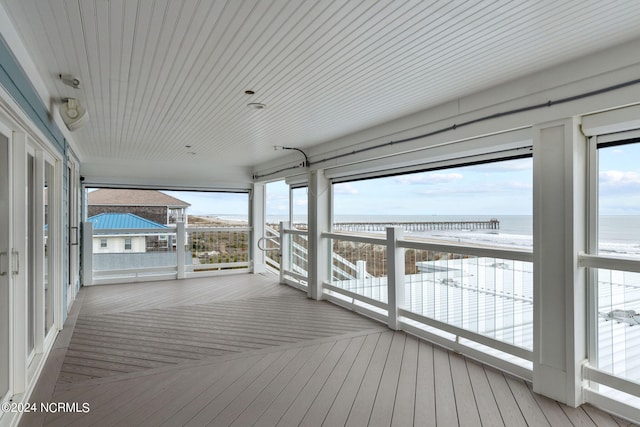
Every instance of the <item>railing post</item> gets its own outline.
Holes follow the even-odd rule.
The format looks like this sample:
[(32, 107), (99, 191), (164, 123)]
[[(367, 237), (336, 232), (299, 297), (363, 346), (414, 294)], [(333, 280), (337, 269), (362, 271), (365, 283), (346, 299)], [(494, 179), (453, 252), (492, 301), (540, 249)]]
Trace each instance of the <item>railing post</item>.
[(280, 222), (279, 226), (280, 240), (280, 283), (285, 283), (285, 272), (289, 267), (290, 251), (291, 251), (289, 235), (284, 234), (284, 230), (290, 228), (290, 222)]
[(82, 252), (82, 271), (83, 285), (88, 286), (93, 285), (93, 224), (90, 222), (83, 222), (82, 239), (83, 239)]
[(176, 245), (177, 267), (177, 279), (183, 279), (186, 277), (185, 262), (186, 235), (186, 228), (184, 222), (177, 222), (176, 227)]
[(397, 246), (397, 241), (404, 237), (404, 230), (400, 227), (387, 227), (387, 265), (388, 287), (388, 327), (394, 330), (399, 330), (398, 309), (404, 302), (405, 250)]
[(356, 279), (365, 279), (366, 277), (366, 261), (362, 260), (358, 260), (357, 262), (356, 260)]

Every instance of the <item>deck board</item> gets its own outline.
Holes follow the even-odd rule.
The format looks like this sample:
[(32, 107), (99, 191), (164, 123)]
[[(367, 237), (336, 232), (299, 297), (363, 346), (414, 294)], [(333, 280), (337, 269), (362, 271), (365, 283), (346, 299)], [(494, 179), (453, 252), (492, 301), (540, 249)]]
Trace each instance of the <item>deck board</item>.
[(507, 377), (507, 383), (528, 425), (545, 426), (552, 426), (546, 417), (538, 404), (530, 392), (524, 381), (516, 379), (511, 377)]
[(403, 426), (412, 424), (414, 420), (416, 393), (417, 374), (419, 341), (415, 337), (407, 336), (405, 342), (401, 367), (399, 375), (397, 391), (396, 393), (391, 422), (391, 426)]
[(425, 342), (420, 342), (419, 346), (418, 361), (416, 384), (416, 400), (414, 412), (414, 422), (419, 425), (436, 425), (436, 405), (435, 391), (436, 387), (434, 371), (433, 346)]
[[(467, 361), (467, 370), (472, 387), (476, 404), (482, 425), (489, 426), (505, 426), (500, 413), (497, 402), (491, 388), (484, 369), (480, 364), (472, 361)], [(564, 422), (569, 421), (565, 418)]]
[(477, 427), (482, 425), (473, 389), (465, 360), (462, 356), (450, 353), (449, 358), (453, 383), (458, 419), (461, 426)]
[(352, 368), (355, 361), (363, 345), (366, 338), (362, 336), (352, 339), (339, 361), (323, 386), (321, 390), (310, 406), (300, 424), (302, 426), (313, 426), (318, 424), (319, 420), (324, 420), (334, 402), (336, 395), (344, 383), (347, 375)]
[(453, 381), (451, 374), (451, 367), (449, 361), (449, 352), (443, 349), (435, 347), (433, 351), (434, 380), (436, 385), (435, 402), (436, 425), (459, 425)]
[(347, 375), (344, 383), (336, 395), (329, 411), (325, 417), (322, 424), (327, 426), (344, 425), (347, 420), (351, 410), (353, 402), (360, 388), (366, 372), (379, 340), (382, 334), (371, 334), (366, 337), (362, 347), (358, 353), (350, 371)]
[[(339, 340), (325, 357), (314, 372), (305, 385), (300, 391), (298, 395), (278, 422), (278, 425), (282, 425), (286, 426), (293, 425), (299, 425), (312, 404), (317, 397), (336, 365), (343, 356), (349, 346), (351, 340)], [(309, 368), (313, 369), (313, 365)]]
[(505, 425), (510, 427), (512, 426), (517, 427), (521, 426), (526, 427), (527, 424), (509, 387), (506, 378), (502, 373), (492, 369), (486, 368), (485, 371), (498, 406), (502, 418)]
[(365, 375), (356, 395), (346, 423), (347, 426), (367, 425), (369, 421), (377, 392), (394, 334), (390, 333), (384, 333), (379, 339), (376, 348), (367, 368)]
[(574, 409), (534, 393), (530, 384), (405, 333), (391, 331), (379, 323), (326, 302), (311, 301), (303, 294), (262, 275), (83, 288), (78, 300), (83, 305), (73, 308), (72, 327), (61, 335), (47, 369), (33, 396), (41, 401), (90, 403), (90, 413), (29, 414), (22, 420), (22, 426), (139, 426), (210, 425), (309, 426), (364, 425), (401, 426), (499, 425), (608, 426), (630, 425), (589, 405)]
[(398, 384), (406, 342), (406, 335), (402, 334), (394, 334), (392, 342), (385, 363), (371, 413), (368, 425), (375, 426), (387, 426), (391, 425)]

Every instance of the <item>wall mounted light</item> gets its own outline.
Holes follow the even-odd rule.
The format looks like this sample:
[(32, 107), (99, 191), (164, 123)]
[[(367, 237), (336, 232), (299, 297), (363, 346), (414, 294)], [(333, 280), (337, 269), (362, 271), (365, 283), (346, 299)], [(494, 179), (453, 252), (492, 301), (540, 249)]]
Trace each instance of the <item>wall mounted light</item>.
[(86, 123), (89, 119), (89, 115), (85, 108), (81, 106), (76, 98), (65, 98), (59, 110), (61, 116), (65, 124), (70, 131), (75, 131)]
[(66, 74), (60, 74), (59, 77), (62, 81), (62, 82), (68, 86), (72, 87), (75, 89), (79, 89), (81, 82), (80, 78), (72, 75)]

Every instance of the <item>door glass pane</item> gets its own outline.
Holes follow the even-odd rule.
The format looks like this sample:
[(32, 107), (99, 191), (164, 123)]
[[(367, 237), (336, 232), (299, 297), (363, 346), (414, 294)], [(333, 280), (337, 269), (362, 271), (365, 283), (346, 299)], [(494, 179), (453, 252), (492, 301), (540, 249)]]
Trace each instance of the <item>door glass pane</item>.
[(28, 294), (28, 322), (27, 326), (28, 334), (28, 354), (31, 355), (35, 349), (36, 333), (37, 276), (34, 263), (30, 261), (35, 259), (36, 245), (35, 231), (36, 213), (35, 209), (36, 205), (35, 200), (35, 157), (31, 154), (27, 154), (27, 184), (26, 188), (27, 212), (27, 231), (28, 241), (27, 268), (24, 270), (27, 272)]
[(45, 161), (44, 203), (44, 284), (45, 314), (44, 318), (45, 322), (44, 329), (46, 335), (53, 324), (53, 290), (51, 278), (53, 277), (53, 260), (52, 251), (54, 247), (51, 230), (52, 225), (51, 220), (51, 211), (53, 196), (52, 185), (54, 181), (54, 167), (49, 163)]
[(9, 327), (10, 316), (9, 309), (9, 279), (10, 281), (9, 262), (10, 257), (9, 250), (9, 211), (10, 207), (9, 198), (9, 139), (4, 135), (0, 133), (0, 401), (4, 401), (7, 397), (9, 389), (9, 355), (10, 357)]

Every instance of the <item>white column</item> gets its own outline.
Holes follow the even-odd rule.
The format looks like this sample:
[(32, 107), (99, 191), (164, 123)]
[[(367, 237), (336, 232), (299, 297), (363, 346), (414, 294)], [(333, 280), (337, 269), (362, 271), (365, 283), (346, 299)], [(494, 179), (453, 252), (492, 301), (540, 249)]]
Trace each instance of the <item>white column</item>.
[(252, 248), (251, 253), (253, 265), (253, 273), (257, 274), (266, 272), (266, 253), (258, 248), (258, 240), (265, 235), (265, 224), (266, 220), (265, 209), (265, 183), (254, 183), (253, 188), (251, 204), (251, 219), (250, 223), (252, 227)]
[(387, 265), (388, 287), (388, 325), (390, 329), (399, 330), (398, 321), (398, 309), (400, 305), (404, 303), (404, 287), (405, 265), (405, 249), (397, 247), (397, 241), (405, 236), (402, 227), (387, 227)]
[(285, 234), (284, 230), (291, 228), (291, 223), (288, 221), (282, 221), (279, 226), (280, 240), (280, 283), (283, 284), (285, 283), (285, 272), (291, 268), (290, 264), (291, 242), (291, 235)]
[(585, 270), (578, 266), (577, 253), (586, 250), (587, 142), (580, 133), (577, 119), (568, 119), (533, 126), (534, 186), (534, 344), (533, 383), (534, 391), (575, 407), (582, 403), (581, 366), (586, 359), (586, 293)]
[(176, 246), (177, 268), (177, 279), (184, 279), (186, 276), (185, 266), (186, 262), (186, 256), (185, 252), (186, 248), (186, 230), (185, 223), (181, 221), (176, 223)]
[(93, 226), (91, 222), (82, 222), (82, 278), (83, 286), (88, 286), (93, 285)]
[(308, 191), (308, 277), (309, 281), (308, 292), (309, 297), (317, 300), (322, 299), (322, 286), (324, 281), (329, 279), (329, 275), (331, 262), (331, 250), (328, 239), (322, 238), (321, 233), (324, 231), (330, 231), (331, 227), (330, 202), (330, 182), (326, 177), (323, 170), (317, 170), (309, 172)]

